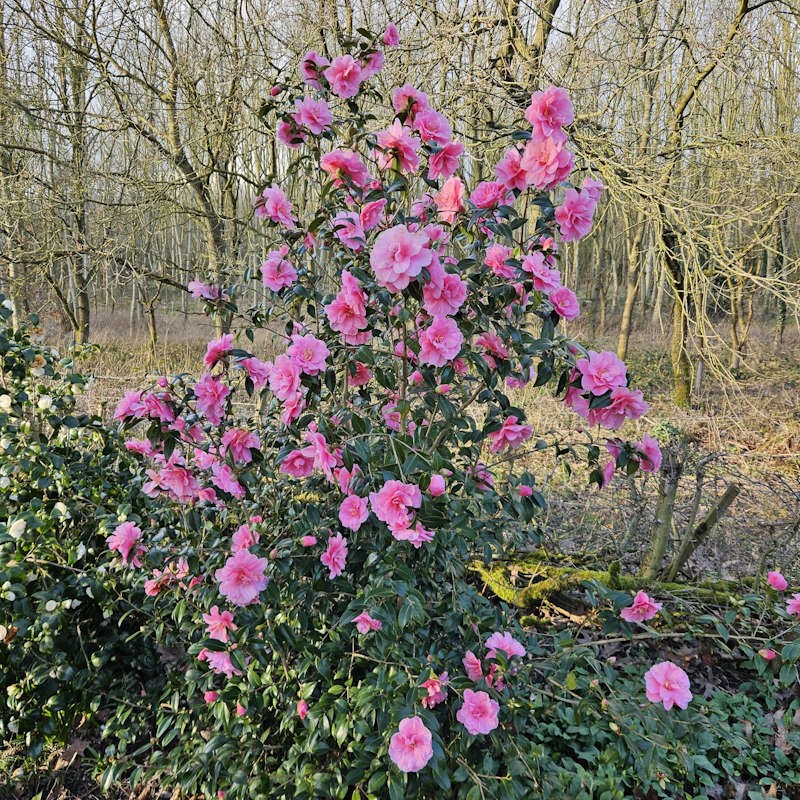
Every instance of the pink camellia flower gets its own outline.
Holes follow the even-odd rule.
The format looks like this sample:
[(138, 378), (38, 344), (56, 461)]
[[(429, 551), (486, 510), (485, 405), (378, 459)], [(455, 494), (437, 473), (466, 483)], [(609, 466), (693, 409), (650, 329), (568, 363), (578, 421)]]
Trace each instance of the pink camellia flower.
[(511, 255), (511, 248), (500, 244), (492, 244), (486, 249), (485, 262), (486, 266), (490, 267), (493, 273), (499, 277), (508, 278), (513, 278), (515, 274), (515, 267), (505, 263)]
[(567, 390), (564, 400), (565, 404), (572, 409), (579, 415), (585, 419), (588, 419), (590, 413), (589, 404), (589, 399), (583, 396), (580, 389), (570, 386)]
[(489, 209), (505, 203), (510, 199), (508, 196), (508, 189), (502, 182), (488, 181), (482, 181), (476, 187), (470, 195), (470, 200), (478, 209)]
[(644, 415), (649, 408), (649, 404), (643, 400), (643, 393), (639, 390), (631, 390), (624, 386), (611, 389), (611, 405), (601, 409), (589, 409), (588, 418), (591, 425), (598, 424), (609, 429), (614, 430), (622, 425), (625, 419), (637, 419)]
[(615, 354), (609, 351), (604, 351), (599, 353), (590, 350), (588, 358), (583, 358), (576, 361), (576, 367), (582, 376), (581, 386), (586, 391), (599, 396), (610, 390), (627, 384), (627, 367)]
[(770, 586), (777, 591), (784, 591), (788, 587), (788, 583), (782, 574), (777, 571), (770, 571), (767, 575), (767, 581)]
[(647, 699), (654, 703), (663, 702), (664, 708), (669, 710), (675, 705), (682, 709), (686, 709), (692, 697), (689, 687), (690, 683), (688, 675), (682, 669), (672, 662), (666, 661), (654, 665), (645, 675)]
[(255, 211), (257, 216), (270, 220), (285, 227), (290, 230), (294, 230), (296, 221), (292, 213), (292, 205), (281, 188), (274, 183), (269, 187), (264, 189), (260, 198), (258, 198)]
[(302, 335), (294, 334), (291, 338), (292, 343), (287, 349), (287, 353), (297, 365), (302, 373), (313, 376), (326, 369), (326, 360), (331, 353), (325, 343), (311, 334)]
[(330, 578), (333, 579), (341, 575), (345, 567), (348, 550), (346, 540), (341, 534), (337, 533), (336, 535), (329, 535), (328, 543), (326, 551), (320, 556), (320, 560), (324, 566), (328, 567), (330, 571)]
[(356, 495), (350, 495), (341, 503), (339, 511), (339, 519), (343, 526), (353, 531), (358, 531), (368, 517), (369, 513), (366, 500)]
[(313, 88), (317, 89), (321, 88), (318, 78), (320, 72), (330, 64), (329, 60), (325, 57), (312, 50), (305, 54), (300, 65), (300, 72), (304, 82)]
[(244, 497), (245, 493), (245, 489), (238, 481), (235, 474), (229, 465), (220, 463), (215, 463), (212, 467), (212, 474), (211, 481), (217, 488), (238, 498)]
[(235, 668), (232, 662), (229, 652), (217, 652), (208, 650), (204, 648), (197, 656), (198, 660), (207, 662), (210, 668), (215, 672), (219, 674), (223, 674), (230, 678), (235, 675), (241, 675), (241, 670)]
[(428, 489), (429, 494), (433, 497), (438, 497), (444, 495), (446, 488), (445, 478), (441, 475), (435, 474), (431, 476), (431, 477)]
[(317, 541), (316, 537), (312, 535), (305, 535), (300, 539), (301, 546), (306, 547), (311, 547), (316, 545)]
[(231, 548), (232, 552), (242, 549), (247, 549), (257, 543), (260, 537), (258, 532), (252, 530), (249, 525), (245, 523), (239, 526), (232, 537)]
[(407, 527), (403, 528), (397, 527), (391, 529), (392, 534), (395, 539), (399, 541), (407, 541), (411, 543), (415, 549), (419, 549), (423, 544), (432, 541), (435, 535), (435, 532), (428, 530), (420, 523), (416, 523), (415, 527)]
[(306, 700), (302, 699), (297, 702), (296, 709), (298, 715), (301, 721), (305, 719), (308, 713), (309, 706)]
[(229, 611), (220, 612), (218, 606), (213, 606), (208, 614), (203, 614), (203, 620), (207, 625), (208, 637), (224, 642), (228, 642), (228, 632), (237, 630), (238, 626), (234, 623), (232, 613)]
[(372, 374), (367, 365), (361, 362), (356, 362), (353, 366), (355, 371), (351, 373), (348, 369), (347, 381), (350, 386), (359, 387), (366, 385), (370, 381)]
[(521, 484), (518, 488), (519, 495), (522, 497), (531, 497), (533, 493), (533, 488), (530, 486), (525, 484)]
[(434, 253), (428, 248), (428, 236), (423, 232), (412, 233), (405, 225), (397, 225), (380, 233), (374, 243), (370, 257), (370, 264), (379, 283), (392, 292), (399, 292), (406, 288), (413, 278), (417, 278), (423, 267), (430, 265)]
[(280, 142), (286, 146), (293, 149), (298, 149), (308, 140), (308, 134), (298, 126), (294, 119), (290, 122), (282, 119), (278, 124), (277, 133), (277, 137)]
[(254, 357), (240, 359), (238, 363), (245, 371), (252, 382), (256, 391), (260, 390), (268, 383), (271, 365)]
[(314, 135), (318, 135), (331, 126), (332, 116), (328, 104), (323, 100), (317, 100), (308, 96), (301, 99), (295, 99), (296, 112), (293, 116), (295, 123), (300, 127), (305, 127)]
[(209, 690), (209, 691), (204, 692), (204, 701), (209, 704), (215, 702), (219, 696), (217, 692)]
[(224, 414), (224, 405), (231, 391), (223, 382), (206, 373), (202, 378), (195, 383), (193, 390), (196, 400), (197, 411), (208, 419), (214, 425), (220, 425)]
[(562, 286), (557, 289), (549, 293), (548, 298), (552, 304), (555, 311), (559, 316), (568, 321), (572, 321), (578, 317), (580, 313), (580, 306), (577, 298), (574, 292), (566, 287)]
[(363, 249), (366, 240), (364, 231), (359, 215), (353, 211), (339, 211), (332, 220), (331, 225), (334, 236), (347, 247), (352, 250), (357, 251)]
[(377, 493), (371, 493), (369, 497), (371, 506), (373, 511), (379, 519), (387, 524), (391, 530), (409, 529), (412, 519), (412, 514), (408, 509), (420, 507), (422, 500), (419, 485), (406, 483), (396, 480), (388, 480)]
[(602, 482), (598, 488), (603, 488), (609, 484), (613, 477), (616, 470), (616, 464), (614, 460), (610, 460), (603, 466), (601, 475), (602, 479)]
[(433, 317), (442, 317), (454, 314), (460, 309), (467, 297), (467, 286), (458, 275), (449, 273), (443, 275), (441, 281), (434, 282), (433, 280), (423, 288), (424, 309)]
[(440, 178), (449, 178), (458, 168), (460, 159), (464, 151), (464, 145), (459, 142), (452, 141), (447, 143), (438, 150), (430, 155), (428, 165), (429, 169), (428, 176), (431, 180), (436, 180)]
[(314, 470), (315, 453), (313, 447), (306, 447), (301, 449), (297, 449), (293, 451), (282, 461), (279, 469), (282, 472), (296, 478), (302, 478), (310, 476)]
[(480, 681), (483, 677), (483, 672), (480, 659), (471, 651), (468, 651), (462, 661), (466, 672), (469, 678), (475, 682)]
[(266, 588), (268, 580), (264, 573), (269, 561), (265, 558), (258, 558), (247, 550), (240, 550), (228, 558), (223, 568), (216, 570), (215, 579), (220, 583), (219, 592), (235, 605), (248, 605), (257, 601), (259, 593)]
[(270, 373), (269, 384), (270, 388), (279, 400), (285, 401), (297, 393), (300, 385), (301, 370), (299, 364), (286, 353), (276, 358)]
[(298, 275), (296, 269), (285, 257), (288, 253), (288, 247), (284, 245), (279, 249), (270, 251), (260, 268), (263, 284), (272, 291), (276, 292), (293, 284), (297, 279)]
[(240, 717), (244, 717), (247, 713), (247, 708), (237, 701), (236, 708), (236, 715)]
[(419, 158), (417, 154), (420, 141), (418, 137), (412, 135), (409, 129), (402, 125), (397, 117), (388, 128), (376, 134), (377, 152), (376, 159), (380, 169), (390, 169), (396, 160), (396, 168), (401, 172), (411, 173), (416, 171), (419, 165)]
[(800, 593), (794, 595), (787, 600), (786, 608), (787, 614), (794, 615), (800, 617)]
[(392, 105), (395, 111), (399, 114), (406, 113), (408, 121), (412, 121), (414, 115), (429, 107), (428, 97), (427, 94), (417, 89), (410, 84), (405, 84), (401, 87), (397, 87), (392, 90)]
[(457, 720), (462, 723), (469, 733), (473, 735), (482, 734), (488, 734), (498, 726), (498, 719), (499, 705), (497, 701), (491, 699), (489, 695), (483, 691), (476, 692), (465, 688), (463, 697), (464, 701), (456, 716)]
[(299, 417), (302, 412), (306, 407), (306, 401), (305, 397), (308, 389), (302, 389), (293, 393), (283, 401), (283, 407), (281, 417), (282, 422), (286, 425), (288, 425)]
[(216, 300), (220, 298), (227, 299), (227, 292), (217, 287), (206, 284), (198, 280), (193, 280), (187, 284), (187, 289), (192, 296), (196, 299)]
[(394, 764), (403, 772), (409, 773), (421, 771), (427, 764), (433, 756), (432, 743), (432, 735), (419, 716), (414, 716), (400, 721), (397, 732), (390, 738), (389, 755)]
[(120, 400), (115, 409), (113, 417), (116, 420), (124, 420), (131, 416), (140, 417), (143, 411), (142, 396), (142, 392), (137, 390), (132, 390), (125, 393), (124, 397)]
[(233, 340), (233, 334), (223, 334), (220, 338), (213, 340), (208, 344), (206, 353), (204, 357), (204, 365), (210, 369), (220, 360), (226, 356), (232, 348)]
[(509, 632), (495, 632), (489, 636), (486, 642), (486, 646), (488, 650), (487, 658), (495, 658), (497, 649), (504, 652), (508, 658), (515, 656), (525, 657), (526, 651), (522, 644), (515, 639)]
[(126, 450), (150, 457), (153, 457), (158, 451), (152, 444), (150, 441), (133, 438), (124, 441), (124, 443)]
[(436, 317), (427, 329), (420, 331), (418, 335), (420, 346), (419, 359), (421, 363), (440, 367), (449, 361), (457, 357), (461, 350), (463, 342), (463, 335), (455, 321), (449, 317)]
[(770, 648), (763, 648), (758, 651), (758, 653), (761, 657), (768, 661), (774, 660), (777, 656), (776, 651)]
[(146, 471), (152, 482), (144, 483), (143, 490), (149, 496), (157, 496), (157, 490), (165, 491), (180, 503), (187, 503), (197, 498), (201, 488), (198, 480), (188, 469), (175, 465), (167, 465), (157, 472), (150, 470)]
[(335, 186), (341, 186), (348, 181), (359, 187), (363, 187), (370, 182), (371, 178), (367, 169), (360, 157), (356, 152), (346, 149), (336, 149), (322, 156), (319, 166), (332, 177)]
[(422, 705), (427, 708), (432, 708), (441, 703), (447, 698), (447, 685), (449, 682), (449, 677), (447, 671), (438, 676), (434, 676), (428, 679), (421, 684), (421, 688), (427, 689), (427, 696), (422, 699)]
[(382, 218), (385, 207), (387, 203), (386, 198), (381, 198), (365, 204), (362, 208), (359, 216), (361, 225), (364, 231), (369, 231), (378, 225)]
[(508, 189), (516, 189), (523, 192), (528, 186), (527, 172), (523, 167), (521, 162), (522, 158), (522, 154), (517, 147), (513, 147), (505, 152), (503, 157), (497, 164), (495, 168), (495, 174), (499, 181)]
[(390, 22), (387, 26), (381, 38), (383, 44), (388, 47), (395, 47), (399, 45), (399, 35), (396, 26)]
[(168, 395), (164, 394), (158, 394), (154, 392), (147, 392), (142, 397), (142, 412), (144, 416), (164, 422), (175, 422), (175, 412), (169, 401)]
[(329, 83), (334, 94), (344, 99), (353, 98), (357, 93), (362, 80), (361, 65), (351, 55), (347, 54), (333, 59), (329, 66), (323, 70), (323, 74)]
[(640, 468), (645, 472), (655, 473), (659, 471), (662, 463), (662, 454), (657, 439), (644, 434), (641, 441), (635, 445), (640, 454)]
[(450, 124), (444, 116), (430, 108), (426, 108), (415, 114), (412, 124), (412, 128), (419, 133), (421, 140), (426, 143), (432, 142), (437, 145), (443, 146), (451, 140), (452, 134), (452, 130)]
[(516, 416), (512, 415), (504, 420), (501, 428), (489, 434), (490, 444), (490, 450), (493, 452), (499, 452), (506, 448), (515, 449), (517, 448), (532, 435), (532, 426), (528, 425), (519, 424)]
[(434, 195), (433, 199), (438, 211), (438, 217), (440, 221), (445, 222), (451, 225), (456, 221), (457, 216), (465, 207), (464, 201), (465, 187), (463, 181), (459, 178), (454, 176), (447, 179), (440, 190)]
[(586, 176), (582, 182), (581, 191), (589, 195), (596, 204), (599, 200), (605, 187), (602, 182)]
[(560, 271), (552, 268), (547, 265), (546, 259), (543, 253), (538, 250), (522, 258), (521, 265), (521, 269), (533, 276), (534, 289), (541, 292), (552, 293), (561, 287), (561, 278)]
[(574, 166), (574, 154), (565, 147), (565, 138), (534, 138), (525, 145), (520, 162), (520, 168), (525, 171), (526, 183), (540, 189), (549, 189), (567, 179)]
[(254, 432), (236, 428), (227, 430), (223, 435), (221, 441), (223, 448), (223, 452), (230, 452), (235, 463), (242, 464), (246, 464), (252, 462), (252, 455), (251, 450), (260, 448), (260, 439)]
[(621, 618), (628, 622), (642, 622), (654, 618), (664, 605), (656, 602), (643, 591), (638, 591), (635, 597), (632, 605), (621, 610), (620, 614)]
[(371, 631), (376, 631), (382, 629), (382, 623), (378, 620), (372, 617), (365, 611), (364, 611), (352, 620), (360, 634), (365, 634)]
[(555, 211), (555, 217), (560, 229), (562, 240), (566, 242), (574, 241), (583, 238), (591, 229), (596, 203), (588, 192), (579, 193), (574, 189), (567, 189), (563, 202)]
[(141, 537), (142, 531), (132, 522), (124, 522), (116, 527), (107, 540), (109, 550), (118, 552), (122, 558), (123, 563), (137, 567), (141, 566), (138, 556), (144, 550), (136, 544)]
[(342, 270), (342, 288), (332, 302), (324, 307), (331, 328), (347, 337), (356, 335), (367, 326), (366, 309), (367, 298), (358, 280), (347, 271)]
[(376, 50), (367, 54), (361, 63), (361, 78), (363, 82), (378, 74), (383, 68), (385, 61), (385, 57), (382, 51)]
[(399, 431), (401, 419), (400, 413), (397, 409), (397, 403), (388, 403), (381, 408), (381, 415), (386, 423), (386, 427), (391, 431)]
[(324, 436), (316, 431), (316, 426), (310, 428), (306, 433), (305, 438), (314, 452), (314, 468), (322, 471), (325, 475), (328, 481), (333, 482), (335, 479), (333, 473), (334, 468), (341, 465), (341, 452), (337, 451), (331, 452)]
[(345, 494), (345, 495), (350, 494), (350, 486), (352, 482), (358, 475), (362, 474), (362, 470), (358, 464), (354, 464), (351, 472), (344, 467), (339, 467), (334, 470), (335, 477), (341, 492)]
[(475, 482), (477, 488), (482, 491), (491, 491), (494, 487), (494, 478), (492, 473), (488, 466), (481, 461), (478, 461), (475, 466), (470, 475)]
[(552, 86), (545, 90), (533, 93), (531, 97), (531, 102), (525, 113), (525, 117), (531, 125), (537, 135), (541, 137), (550, 137), (564, 126), (570, 125), (574, 120), (574, 110), (566, 90), (560, 87)]

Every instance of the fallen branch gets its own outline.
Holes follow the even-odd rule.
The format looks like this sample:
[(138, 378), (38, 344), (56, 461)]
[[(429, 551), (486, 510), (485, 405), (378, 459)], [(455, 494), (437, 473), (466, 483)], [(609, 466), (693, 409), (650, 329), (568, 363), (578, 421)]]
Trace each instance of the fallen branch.
[(694, 529), (686, 533), (678, 551), (669, 566), (662, 575), (666, 581), (674, 581), (678, 573), (683, 567), (689, 558), (706, 538), (739, 494), (741, 490), (737, 484), (730, 484), (725, 491), (705, 517)]

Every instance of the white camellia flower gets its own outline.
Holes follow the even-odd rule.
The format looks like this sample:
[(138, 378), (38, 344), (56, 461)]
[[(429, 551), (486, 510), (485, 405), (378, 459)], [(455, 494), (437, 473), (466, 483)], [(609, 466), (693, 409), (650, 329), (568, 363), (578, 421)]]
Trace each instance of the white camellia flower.
[(4, 307), (9, 310), (13, 311), (14, 307), (13, 302), (9, 299), (5, 299), (2, 303), (3, 307)]
[(52, 408), (53, 403), (53, 399), (48, 395), (44, 395), (39, 398), (37, 405), (38, 405), (39, 410), (46, 411)]
[(8, 533), (12, 538), (17, 539), (23, 535), (27, 527), (27, 521), (21, 518), (14, 521), (8, 528)]
[(4, 412), (8, 412), (11, 410), (12, 402), (10, 395), (6, 394), (0, 394), (0, 411)]

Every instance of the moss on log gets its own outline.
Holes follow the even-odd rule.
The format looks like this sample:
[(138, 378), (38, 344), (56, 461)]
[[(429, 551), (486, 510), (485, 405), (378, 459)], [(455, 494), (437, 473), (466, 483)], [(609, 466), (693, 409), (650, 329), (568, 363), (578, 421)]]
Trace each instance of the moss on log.
[(685, 584), (670, 582), (646, 581), (640, 577), (620, 574), (618, 563), (614, 562), (606, 570), (570, 565), (549, 563), (537, 555), (527, 554), (516, 559), (491, 562), (489, 566), (477, 560), (470, 564), (470, 570), (479, 575), (488, 588), (499, 598), (522, 609), (530, 610), (552, 597), (579, 590), (584, 581), (594, 581), (611, 589), (634, 592), (643, 589), (681, 595), (689, 598), (717, 603), (726, 603), (731, 595), (738, 596), (742, 591), (742, 584), (732, 581), (705, 581), (699, 584)]

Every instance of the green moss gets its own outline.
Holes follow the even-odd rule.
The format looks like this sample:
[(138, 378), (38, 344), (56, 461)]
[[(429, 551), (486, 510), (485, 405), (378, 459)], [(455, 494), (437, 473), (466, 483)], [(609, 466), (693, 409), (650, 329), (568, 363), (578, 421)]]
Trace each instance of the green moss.
[(579, 590), (584, 581), (595, 581), (612, 589), (634, 592), (642, 588), (714, 602), (726, 602), (731, 594), (738, 595), (742, 589), (738, 583), (730, 581), (706, 581), (697, 585), (651, 581), (645, 583), (640, 577), (621, 574), (619, 562), (612, 562), (607, 570), (593, 569), (582, 566), (554, 565), (545, 561), (537, 554), (527, 554), (517, 559), (494, 562), (488, 565), (475, 561), (470, 564), (470, 570), (478, 574), (490, 590), (501, 600), (526, 610), (534, 609), (543, 601), (555, 595)]

